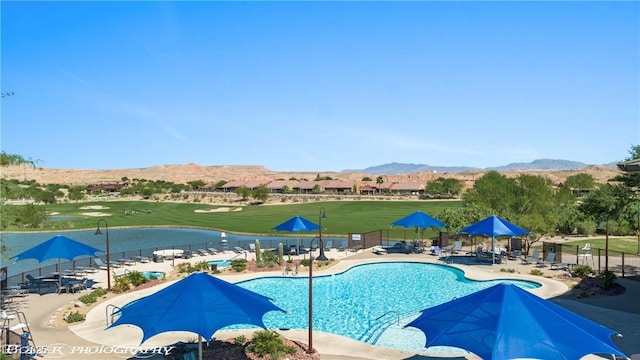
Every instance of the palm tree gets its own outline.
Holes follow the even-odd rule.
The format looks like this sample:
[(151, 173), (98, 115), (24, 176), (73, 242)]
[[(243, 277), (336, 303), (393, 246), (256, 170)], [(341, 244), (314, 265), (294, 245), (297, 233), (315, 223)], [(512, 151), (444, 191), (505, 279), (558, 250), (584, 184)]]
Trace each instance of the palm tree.
[(384, 182), (384, 180), (382, 176), (378, 176), (376, 179), (376, 183), (378, 186), (378, 190), (380, 194), (381, 192), (381, 186)]

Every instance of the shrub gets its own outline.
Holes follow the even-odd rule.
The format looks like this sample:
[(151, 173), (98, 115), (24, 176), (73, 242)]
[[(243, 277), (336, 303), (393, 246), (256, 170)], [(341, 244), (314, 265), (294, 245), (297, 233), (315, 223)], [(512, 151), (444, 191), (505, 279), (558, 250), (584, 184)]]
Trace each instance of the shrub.
[(235, 343), (238, 344), (244, 344), (246, 341), (246, 337), (243, 335), (238, 335), (234, 340)]
[(586, 265), (580, 265), (573, 267), (570, 271), (570, 273), (572, 277), (583, 278), (589, 277), (593, 272), (592, 268), (590, 266)]
[(244, 259), (232, 259), (230, 265), (233, 270), (237, 272), (242, 272), (246, 270), (247, 265), (247, 261)]
[(112, 290), (116, 293), (122, 293), (127, 291), (130, 290), (131, 285), (129, 281), (128, 277), (122, 276), (124, 277), (119, 277), (115, 278), (115, 283), (112, 288)]
[(600, 281), (602, 285), (602, 288), (606, 290), (612, 289), (616, 284), (616, 274), (608, 270), (604, 270), (606, 271), (601, 272), (597, 277)]
[(537, 269), (532, 269), (530, 272), (531, 275), (538, 276), (543, 276), (544, 274), (545, 273), (541, 270)]
[(64, 320), (68, 323), (72, 323), (84, 321), (86, 317), (85, 315), (81, 314), (77, 311), (72, 313), (71, 313), (64, 318)]
[(129, 283), (136, 287), (148, 281), (140, 271), (135, 271), (135, 270), (126, 274), (125, 277), (128, 279)]
[(94, 289), (91, 293), (83, 295), (78, 298), (78, 300), (85, 304), (91, 304), (96, 302), (98, 298), (103, 296), (107, 294), (109, 292), (105, 289), (101, 288)]
[(253, 339), (247, 348), (247, 351), (263, 356), (270, 355), (272, 359), (277, 359), (284, 354), (295, 354), (296, 351), (294, 347), (286, 345), (284, 337), (276, 332), (265, 330), (255, 332), (253, 338)]

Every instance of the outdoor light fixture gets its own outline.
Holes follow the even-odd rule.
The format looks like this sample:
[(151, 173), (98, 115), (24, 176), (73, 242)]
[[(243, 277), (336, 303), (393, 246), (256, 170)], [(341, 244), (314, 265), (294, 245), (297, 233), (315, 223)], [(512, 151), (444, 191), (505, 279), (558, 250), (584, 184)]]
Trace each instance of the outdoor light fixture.
[[(310, 254), (309, 263), (309, 274), (308, 311), (308, 346), (307, 353), (314, 353), (313, 344), (313, 298), (312, 291), (313, 279), (312, 281), (313, 276), (312, 272), (313, 266), (313, 261), (314, 259), (312, 254)], [(313, 242), (315, 240), (320, 240), (320, 237), (314, 237), (311, 241), (309, 247), (312, 248)]]
[(326, 213), (324, 207), (321, 207), (319, 213), (319, 243), (320, 251), (317, 260), (322, 261), (326, 261), (329, 259), (325, 256), (324, 251), (324, 247), (322, 237), (322, 219), (326, 217)]
[[(605, 234), (605, 271), (609, 271), (608, 264), (609, 256), (608, 258), (609, 244), (609, 215), (607, 214), (602, 214), (602, 218), (606, 219), (605, 220), (605, 228), (604, 226)], [(601, 228), (601, 224), (598, 224), (600, 228)]]
[(106, 220), (107, 219), (99, 219), (97, 223), (97, 229), (95, 233), (95, 235), (101, 235), (102, 233), (100, 229), (100, 222), (104, 220), (104, 224), (106, 233), (106, 262), (107, 282), (107, 290), (111, 291), (111, 283), (110, 276), (111, 278), (110, 265), (110, 258), (109, 241), (109, 237), (108, 224)]

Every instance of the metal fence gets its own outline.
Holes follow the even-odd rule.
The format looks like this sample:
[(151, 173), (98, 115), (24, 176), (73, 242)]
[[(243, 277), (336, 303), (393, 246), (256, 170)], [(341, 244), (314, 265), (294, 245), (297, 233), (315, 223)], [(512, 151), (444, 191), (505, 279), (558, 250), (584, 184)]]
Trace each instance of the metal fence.
[(552, 252), (556, 254), (555, 261), (571, 264), (582, 265), (587, 265), (597, 272), (601, 272), (607, 270), (614, 272), (619, 277), (634, 277), (640, 275), (640, 257), (636, 254), (627, 253), (599, 248), (595, 247), (585, 248), (585, 245), (567, 244), (548, 242), (543, 242), (542, 255), (545, 260), (548, 253)]
[[(231, 240), (225, 241), (219, 240), (216, 242), (205, 242), (182, 245), (175, 245), (151, 248), (124, 251), (110, 252), (110, 261), (116, 261), (123, 259), (127, 259), (135, 261), (138, 256), (152, 260), (154, 251), (167, 249), (172, 250), (184, 250), (185, 257), (196, 253), (201, 249), (208, 250), (213, 248), (219, 251), (231, 251), (236, 248), (240, 248), (244, 250), (250, 250), (250, 245), (254, 241), (235, 241)], [(95, 265), (94, 259), (97, 257), (106, 263), (106, 255), (82, 258), (72, 261), (65, 261), (57, 264), (42, 267), (12, 275), (7, 278), (7, 286), (15, 286), (27, 282), (27, 275), (29, 274), (35, 277), (48, 276), (53, 273), (60, 273), (65, 269), (71, 269), (83, 267), (91, 267)], [(277, 249), (279, 244), (283, 243), (284, 248), (288, 249), (293, 246), (307, 247), (318, 246), (317, 241), (311, 245), (313, 239), (308, 237), (300, 238), (291, 237), (286, 239), (260, 239), (261, 249)], [(326, 245), (329, 240), (335, 248), (346, 246), (348, 240), (344, 239), (331, 237), (323, 239)], [(232, 253), (231, 257), (237, 254)]]

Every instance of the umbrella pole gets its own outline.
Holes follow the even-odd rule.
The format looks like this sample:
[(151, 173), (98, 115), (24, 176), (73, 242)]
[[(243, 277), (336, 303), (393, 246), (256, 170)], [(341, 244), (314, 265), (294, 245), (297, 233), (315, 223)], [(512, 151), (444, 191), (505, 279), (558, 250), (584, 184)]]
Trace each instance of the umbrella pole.
[(198, 340), (198, 359), (201, 360), (203, 359), (202, 346), (202, 337), (199, 333)]
[(58, 289), (58, 295), (60, 295), (62, 291), (62, 276), (61, 261), (59, 257), (58, 259), (58, 280), (59, 284)]
[(492, 265), (496, 264), (495, 263), (495, 238), (496, 237), (492, 236), (492, 250), (491, 248), (492, 254)]

